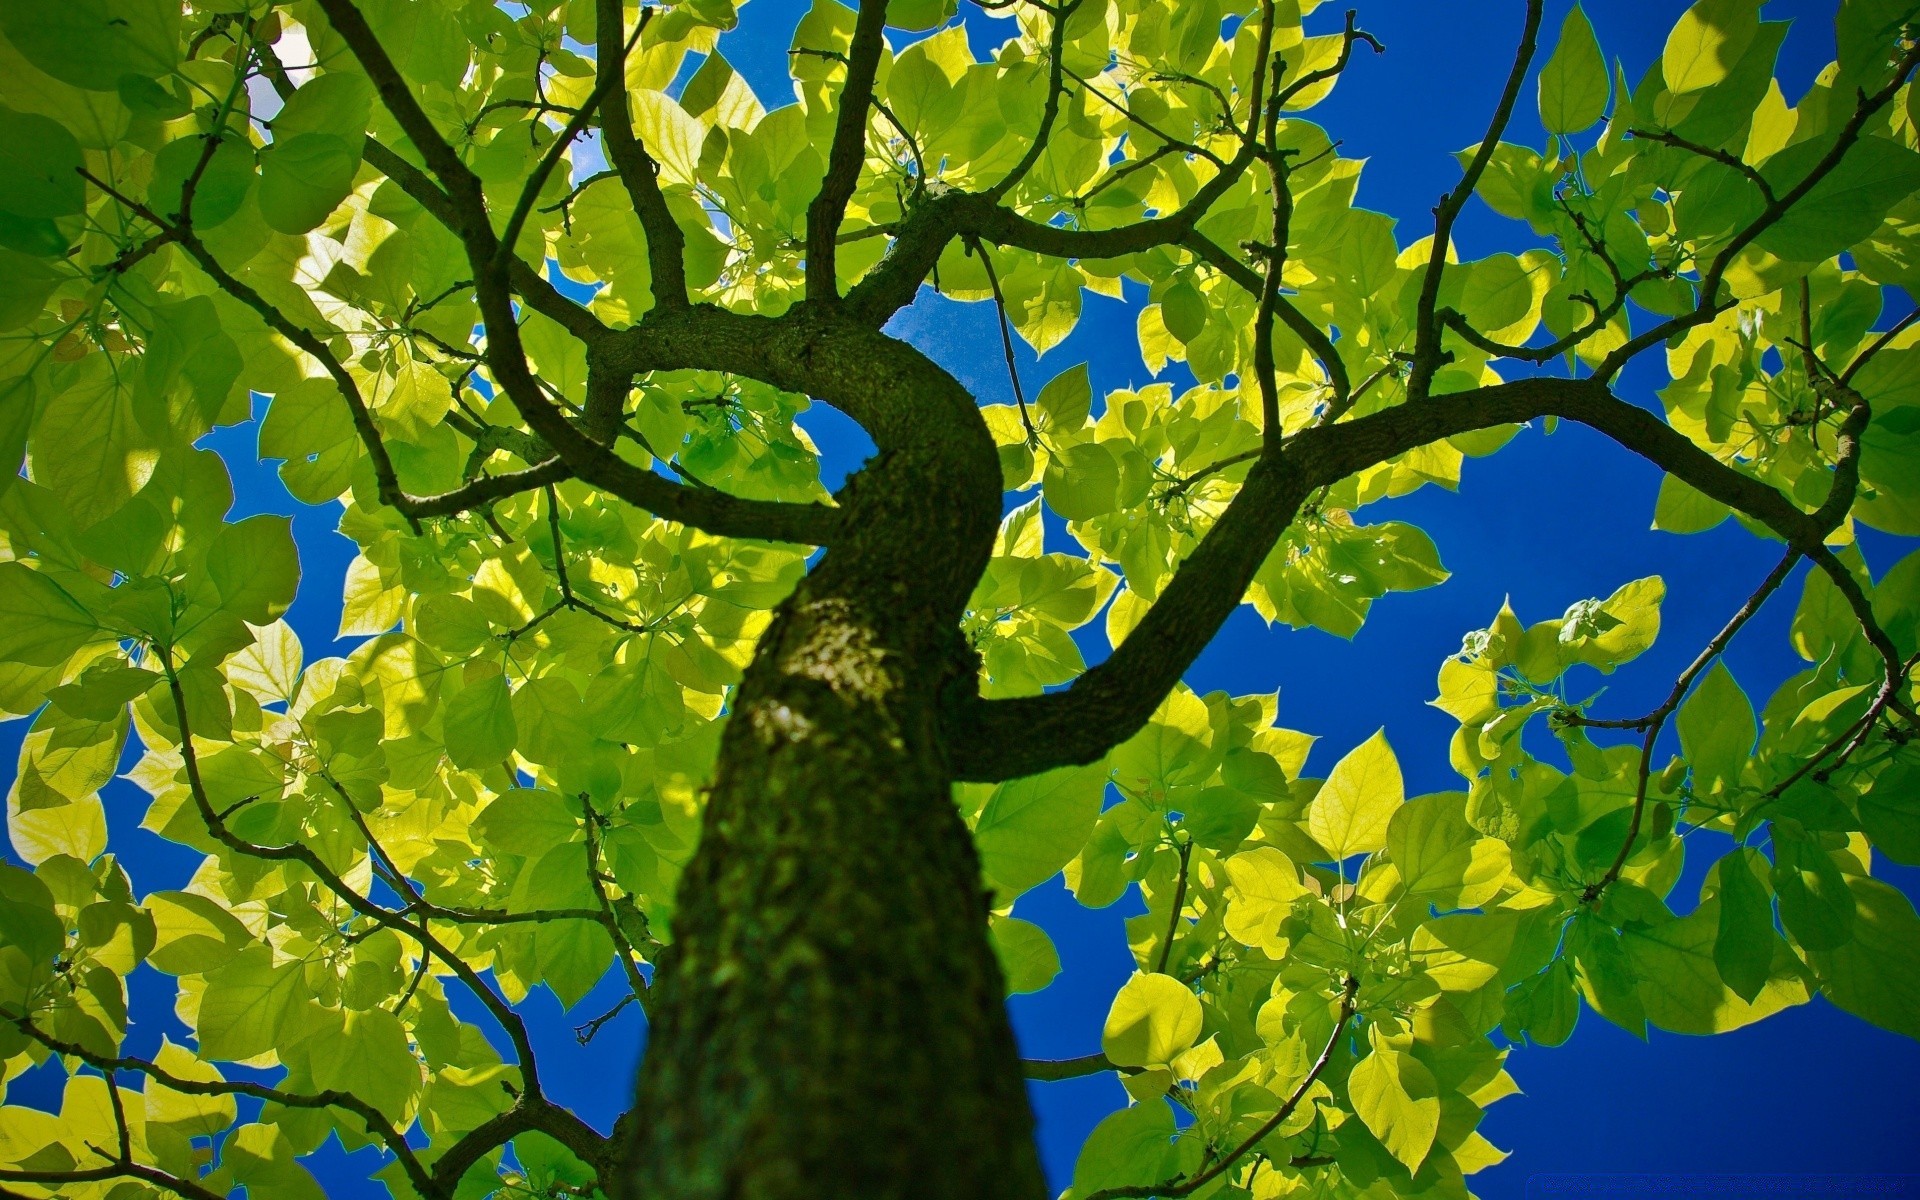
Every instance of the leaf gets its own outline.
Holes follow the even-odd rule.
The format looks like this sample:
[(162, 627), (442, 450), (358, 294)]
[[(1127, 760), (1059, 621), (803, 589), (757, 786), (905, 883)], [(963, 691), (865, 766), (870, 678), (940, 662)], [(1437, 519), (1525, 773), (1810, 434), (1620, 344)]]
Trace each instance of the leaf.
[(275, 393), (260, 428), (259, 452), (262, 458), (286, 460), (279, 473), (289, 492), (304, 503), (317, 504), (337, 498), (350, 485), (352, 468), (360, 452), (350, 410), (331, 378), (304, 378)]
[(253, 147), (237, 136), (230, 136), (215, 146), (203, 169), (200, 163), (207, 150), (204, 137), (194, 136), (170, 142), (157, 152), (147, 195), (147, 205), (160, 215), (172, 218), (180, 217), (184, 186), (196, 170), (200, 171), (194, 187), (191, 222), (196, 229), (205, 230), (219, 226), (239, 212), (255, 180), (256, 159)]
[[(1784, 259), (1809, 262), (1827, 259), (1872, 236), (1893, 205), (1920, 190), (1920, 153), (1882, 136), (1863, 136), (1809, 192), (1754, 240), (1758, 246)], [(1820, 138), (1792, 145), (1766, 161), (1761, 172), (1778, 193), (1784, 193), (1810, 176), (1833, 146), (1830, 138)]]
[(486, 844), (498, 850), (526, 857), (537, 857), (559, 843), (574, 841), (580, 837), (579, 819), (560, 796), (544, 790), (517, 789), (500, 794), (484, 808), (474, 824), (475, 831)]
[(1455, 792), (1421, 796), (1405, 803), (1391, 816), (1385, 844), (1409, 894), (1442, 908), (1476, 908), (1497, 894), (1508, 876), (1508, 853), (1504, 842), (1483, 836), (1465, 819), (1466, 794)]
[(1667, 90), (1677, 95), (1699, 91), (1725, 80), (1758, 30), (1758, 0), (1699, 0), (1686, 11), (1669, 34), (1662, 54), (1661, 69)]
[(1294, 863), (1281, 851), (1272, 847), (1257, 847), (1232, 856), (1224, 863), (1230, 885), (1224, 925), (1228, 934), (1244, 944), (1265, 949), (1276, 957), (1284, 950), (1285, 940), (1280, 933), (1280, 923), (1291, 911), (1294, 901), (1307, 893)]
[(1156, 1181), (1167, 1176), (1162, 1164), (1167, 1158), (1176, 1126), (1171, 1108), (1156, 1096), (1108, 1114), (1088, 1135), (1079, 1152), (1074, 1169), (1072, 1197), (1085, 1197), (1105, 1188), (1139, 1186), (1142, 1181)]
[(973, 827), (984, 874), (1008, 900), (1051, 878), (1085, 846), (1099, 815), (1106, 782), (1105, 772), (1097, 766), (1063, 768), (997, 785)]
[(1414, 1057), (1389, 1049), (1375, 1040), (1374, 1052), (1354, 1064), (1348, 1080), (1348, 1091), (1356, 1114), (1388, 1151), (1411, 1171), (1418, 1171), (1432, 1147), (1439, 1125), (1440, 1107), (1435, 1080), (1428, 1068)]
[(32, 64), (56, 79), (90, 91), (113, 91), (127, 74), (152, 78), (172, 71), (180, 56), (181, 7), (166, 0), (10, 0), (0, 7), (0, 30)]
[(308, 995), (300, 962), (276, 963), (272, 948), (255, 943), (207, 977), (196, 1026), (202, 1056), (210, 1059), (249, 1060), (273, 1051), (282, 1044), (298, 1006)]
[(1776, 822), (1774, 843), (1775, 859), (1772, 875), (1773, 888), (1778, 901), (1781, 923), (1797, 943), (1806, 950), (1833, 950), (1852, 939), (1855, 914), (1855, 897), (1831, 855), (1804, 835), (1790, 836), (1781, 824)]
[(1080, 363), (1061, 372), (1044, 385), (1035, 398), (1034, 408), (1047, 418), (1047, 430), (1063, 434), (1076, 434), (1086, 425), (1091, 405), (1091, 387), (1087, 364)]
[(16, 112), (0, 104), (0, 177), (8, 184), (0, 193), (0, 210), (25, 218), (58, 218), (84, 210), (85, 188), (79, 172), (83, 164), (78, 142), (66, 127), (44, 115)]
[(996, 916), (991, 923), (990, 932), (995, 954), (999, 962), (1008, 995), (1038, 992), (1046, 988), (1061, 971), (1060, 961), (1052, 940), (1041, 926), (1017, 918)]
[(1405, 798), (1400, 767), (1382, 728), (1341, 760), (1330, 773), (1309, 807), (1308, 828), (1315, 840), (1338, 860), (1384, 848), (1389, 824)]
[(1720, 790), (1716, 785), (1736, 783), (1759, 734), (1752, 707), (1722, 661), (1716, 661), (1687, 700), (1679, 708), (1675, 720), (1684, 755), (1693, 769), (1696, 790)]
[(1542, 69), (1538, 83), (1538, 103), (1544, 129), (1552, 134), (1571, 134), (1587, 129), (1604, 114), (1610, 93), (1609, 75), (1600, 47), (1582, 7), (1577, 4), (1566, 15), (1555, 50)]
[[(61, 274), (44, 262), (0, 246), (0, 333), (16, 330), (39, 318), (50, 296), (63, 280)], [(9, 401), (9, 408), (17, 405), (26, 411), (26, 416), (31, 417), (31, 398), (29, 394), (23, 403), (19, 397)]]
[(1653, 527), (1662, 531), (1685, 534), (1699, 532), (1718, 526), (1732, 513), (1728, 506), (1698, 491), (1677, 476), (1663, 475), (1656, 503)]
[(173, 975), (202, 974), (217, 970), (254, 941), (247, 928), (218, 902), (210, 898), (186, 891), (161, 891), (148, 896), (144, 904), (155, 924), (156, 942), (147, 960), (160, 970)]
[[(1704, 903), (1686, 918), (1631, 922), (1618, 940), (1636, 981), (1636, 997), (1647, 1021), (1659, 1028), (1681, 1033), (1704, 1034), (1725, 1032), (1744, 1027), (1786, 1007), (1806, 1001), (1806, 986), (1789, 970), (1784, 969), (1774, 978), (1769, 955), (1769, 975), (1750, 1002), (1739, 995), (1722, 978), (1716, 955), (1719, 921), (1717, 898)], [(1602, 1014), (1619, 1021), (1605, 997), (1606, 979), (1595, 978), (1595, 985), (1602, 993)]]
[(299, 558), (289, 518), (262, 514), (222, 527), (208, 551), (207, 569), (227, 611), (252, 624), (264, 625), (278, 618), (292, 604), (300, 574)]
[(268, 226), (282, 233), (301, 234), (321, 224), (350, 193), (360, 157), (358, 145), (335, 135), (310, 133), (275, 142), (261, 153), (260, 213)]
[(1116, 994), (1103, 1030), (1102, 1049), (1117, 1066), (1164, 1066), (1194, 1044), (1202, 1030), (1202, 1011), (1198, 997), (1182, 982), (1166, 974), (1135, 972)]
[(1089, 520), (1112, 511), (1116, 507), (1120, 478), (1119, 465), (1111, 450), (1103, 443), (1084, 442), (1063, 449), (1049, 457), (1043, 480), (1043, 492), (1048, 506), (1069, 521)]
[(0, 562), (0, 660), (41, 665), (64, 663), (76, 651), (100, 634), (99, 626), (91, 615), (65, 591), (41, 572), (18, 562)]
[(1192, 343), (1204, 331), (1207, 321), (1207, 310), (1205, 301), (1191, 282), (1179, 280), (1161, 295), (1161, 316), (1167, 330), (1182, 343)]
[(1727, 987), (1751, 1004), (1770, 977), (1776, 942), (1771, 903), (1755, 871), (1762, 861), (1757, 851), (1740, 847), (1720, 860), (1718, 865), (1719, 895), (1719, 921), (1713, 951), (1714, 961)]
[(279, 142), (306, 134), (325, 134), (352, 142), (364, 137), (368, 130), (374, 97), (373, 85), (366, 76), (354, 71), (328, 71), (311, 78), (290, 95), (271, 123), (275, 141)]
[(409, 1046), (407, 1033), (397, 1016), (377, 1007), (345, 1013), (345, 1031), (312, 1059), (313, 1080), (318, 1087), (354, 1095), (397, 1122), (420, 1089), (420, 1068)]
[[(212, 1137), (224, 1131), (237, 1120), (237, 1103), (232, 1095), (206, 1095), (178, 1092), (152, 1078), (143, 1087), (142, 1103), (148, 1127), (169, 1126), (181, 1137)], [(171, 1077), (198, 1083), (219, 1083), (224, 1081), (217, 1068), (200, 1061), (187, 1049), (164, 1038), (152, 1060)]]
[(1845, 880), (1855, 907), (1854, 935), (1851, 941), (1831, 950), (1809, 950), (1808, 960), (1820, 979), (1821, 991), (1837, 1006), (1883, 1028), (1911, 1038), (1920, 1038), (1920, 922), (1909, 899), (1885, 881), (1852, 875)]
[(499, 765), (513, 752), (518, 735), (509, 691), (505, 677), (495, 668), (492, 672), (469, 682), (447, 702), (443, 715), (444, 740), (449, 758), (459, 767), (470, 770)]

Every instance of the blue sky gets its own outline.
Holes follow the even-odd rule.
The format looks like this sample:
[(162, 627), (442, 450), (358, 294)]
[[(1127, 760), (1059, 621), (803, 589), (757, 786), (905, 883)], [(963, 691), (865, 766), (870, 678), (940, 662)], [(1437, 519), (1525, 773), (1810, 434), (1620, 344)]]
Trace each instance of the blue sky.
[[(1197, 691), (1281, 692), (1281, 723), (1319, 735), (1316, 771), (1384, 725), (1405, 769), (1410, 794), (1459, 786), (1446, 761), (1452, 720), (1427, 706), (1438, 665), (1508, 597), (1523, 620), (1539, 620), (1642, 574), (1664, 575), (1669, 591), (1660, 645), (1607, 684), (1610, 711), (1644, 712), (1778, 558), (1777, 551), (1730, 524), (1686, 539), (1649, 530), (1657, 472), (1597, 436), (1566, 426), (1550, 436), (1530, 428), (1495, 458), (1471, 462), (1458, 494), (1433, 490), (1368, 509), (1367, 518), (1411, 520), (1432, 534), (1453, 577), (1441, 588), (1386, 597), (1351, 644), (1317, 631), (1270, 630), (1243, 608), (1188, 676)], [(1518, 1050), (1508, 1065), (1526, 1094), (1496, 1104), (1482, 1130), (1514, 1157), (1472, 1181), (1484, 1198), (1521, 1197), (1530, 1173), (1574, 1171), (1920, 1171), (1912, 1123), (1920, 1047), (1816, 1002), (1733, 1034), (1703, 1039), (1656, 1033), (1645, 1044), (1587, 1012), (1564, 1048)], [(1521, 0), (1398, 2), (1363, 3), (1360, 22), (1388, 45), (1386, 56), (1359, 55), (1332, 97), (1311, 114), (1352, 156), (1368, 159), (1359, 202), (1401, 218), (1403, 243), (1421, 237), (1436, 199), (1456, 178), (1451, 152), (1478, 139), (1517, 37)], [(1066, 970), (1048, 990), (1012, 1001), (1017, 1033), (1030, 1056), (1061, 1057), (1095, 1050), (1108, 999), (1132, 969), (1122, 921), (1142, 908), (1134, 895), (1099, 913), (1081, 909), (1055, 880), (1023, 898), (1016, 911), (1053, 932)], [(604, 1130), (624, 1107), (645, 1031), (631, 1007), (582, 1050), (570, 1031), (611, 1005), (619, 986), (611, 979), (568, 1015), (543, 991), (526, 1002), (552, 1091)], [(251, 425), (212, 435), (234, 473), (239, 511), (293, 513), (307, 581), (290, 616), (313, 658), (328, 653), (339, 612), (338, 584), (352, 547), (331, 530), (338, 510), (297, 506), (256, 458)], [(949, 368), (987, 403), (1011, 401), (990, 308), (924, 297), (892, 326)], [(1082, 326), (1038, 363), (1020, 347), (1029, 390), (1071, 364), (1088, 361), (1098, 389), (1145, 383), (1129, 305), (1088, 295)], [(1125, 1095), (1106, 1077), (1033, 1086), (1043, 1159), (1063, 1187), (1083, 1135)], [(770, 107), (788, 100), (784, 54), (804, 3), (753, 0), (721, 47)], [(146, 797), (118, 780), (106, 792), (114, 844), (143, 892), (184, 883), (197, 856), (136, 829)], [(1595, 0), (1586, 6), (1604, 49), (1638, 79), (1684, 5), (1673, 0)], [(1797, 582), (1765, 608), (1727, 655), (1737, 679), (1760, 697), (1800, 664), (1786, 642)], [(1795, 19), (1780, 69), (1790, 99), (1831, 56), (1831, 2), (1768, 3), (1766, 16)], [(144, 968), (134, 980), (132, 1049), (150, 1051), (164, 1032), (180, 1037), (165, 979)], [(1455, 234), (1463, 258), (1530, 245), (1526, 230), (1473, 202)], [(807, 415), (832, 477), (859, 463), (865, 442), (846, 421), (819, 407)], [(384, 1194), (363, 1179), (372, 1155), (342, 1155), (323, 1151), (322, 1176), (336, 1198)], [(1622, 375), (1620, 394), (1653, 407), (1659, 356)], [(58, 1078), (43, 1069), (17, 1086), (15, 1101), (57, 1101)], [(1877, 575), (1913, 546), (1872, 536), (1863, 545)], [(968, 20), (983, 55), (1012, 24), (973, 13)], [(1508, 138), (1541, 144), (1528, 89)], [(0, 726), (0, 755), (11, 765), (25, 722)], [(1920, 872), (1889, 867), (1888, 877), (1920, 894)], [(1309, 27), (1337, 28), (1340, 5), (1325, 4)], [(1712, 852), (1699, 853), (1680, 894), (1693, 888)], [(1567, 5), (1551, 3), (1548, 41)]]

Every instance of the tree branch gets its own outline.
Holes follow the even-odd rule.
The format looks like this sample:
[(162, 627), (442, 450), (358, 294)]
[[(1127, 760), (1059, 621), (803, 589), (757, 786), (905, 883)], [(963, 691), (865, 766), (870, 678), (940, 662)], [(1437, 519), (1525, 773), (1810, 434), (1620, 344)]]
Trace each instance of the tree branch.
[(1612, 351), (1595, 370), (1594, 378), (1605, 383), (1642, 351), (1713, 318), (1734, 302), (1719, 299), (1720, 285), (1735, 256), (1779, 220), (1837, 166), (1861, 136), (1869, 119), (1895, 97), (1920, 60), (1920, 44), (1906, 50), (1887, 83), (1874, 94), (1859, 93), (1854, 111), (1836, 135), (1834, 143), (1801, 181), (1768, 203), (1758, 217), (1731, 238), (1715, 256), (1697, 286), (1696, 308), (1656, 324)]
[[(602, 129), (607, 155), (629, 195), (646, 236), (647, 253), (655, 305), (682, 308), (687, 302), (684, 234), (672, 214), (658, 180), (660, 166), (634, 134), (624, 81), (626, 51), (610, 61), (604, 54), (597, 57), (596, 69), (606, 90), (602, 106)], [(623, 46), (624, 5), (621, 0), (596, 0), (597, 37), (605, 45)], [(653, 9), (643, 7), (640, 22), (644, 26)], [(608, 82), (618, 78), (618, 86)]]
[(1433, 376), (1444, 361), (1441, 345), (1441, 324), (1436, 318), (1435, 310), (1449, 250), (1453, 225), (1491, 159), (1505, 129), (1534, 55), (1543, 12), (1543, 0), (1528, 0), (1519, 47), (1499, 101), (1478, 149), (1453, 189), (1435, 210), (1435, 227), (1428, 265), (1422, 283), (1415, 315), (1415, 345), (1407, 392), (1413, 400), (1426, 399)]
[(837, 233), (865, 161), (868, 114), (880, 57), (885, 48), (883, 34), (888, 0), (863, 0), (859, 7), (848, 55), (847, 73), (840, 94), (834, 134), (821, 187), (807, 207), (805, 296), (814, 301), (836, 300), (840, 297), (836, 273)]
[(1306, 429), (1256, 460), (1238, 494), (1172, 578), (1141, 622), (1112, 655), (1061, 691), (1039, 696), (989, 701), (971, 697), (949, 714), (955, 770), (961, 780), (991, 781), (1026, 776), (1058, 766), (1093, 762), (1138, 730), (1240, 602), (1262, 562), (1312, 491), (1416, 448), (1460, 433), (1552, 415), (1586, 424), (1698, 489), (1764, 523), (1792, 547), (1812, 558), (1832, 557), (1822, 544), (1827, 531), (1770, 486), (1721, 463), (1647, 411), (1621, 401), (1593, 381), (1538, 377), (1407, 404), (1347, 422)]
[(1230, 1151), (1216, 1159), (1211, 1165), (1189, 1177), (1177, 1177), (1157, 1184), (1103, 1188), (1089, 1194), (1083, 1200), (1127, 1200), (1131, 1198), (1159, 1197), (1174, 1200), (1191, 1195), (1228, 1171), (1289, 1118), (1329, 1064), (1354, 1014), (1358, 980), (1349, 974), (1344, 981), (1340, 999), (1339, 1015), (1328, 1041), (1313, 1064), (1272, 1116)]

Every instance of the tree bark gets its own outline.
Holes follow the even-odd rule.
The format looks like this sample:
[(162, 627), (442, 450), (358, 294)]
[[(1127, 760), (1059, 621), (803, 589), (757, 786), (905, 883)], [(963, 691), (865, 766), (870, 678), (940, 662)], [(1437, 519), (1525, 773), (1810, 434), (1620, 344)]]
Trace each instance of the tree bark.
[(989, 554), (1000, 512), (998, 467), (991, 441), (966, 390), (918, 353), (883, 336), (824, 323), (793, 347), (763, 342), (756, 351), (806, 376), (809, 391), (856, 414), (874, 435), (881, 453), (841, 491), (844, 533), (777, 612), (736, 695), (696, 853), (680, 884), (672, 950), (662, 964), (618, 1194), (624, 1200), (817, 1200), (821, 1197), (1036, 1198), (1043, 1194), (1025, 1088), (985, 924), (987, 902), (970, 836), (951, 797), (952, 773), (939, 722), (943, 688), (974, 685), (957, 620)]

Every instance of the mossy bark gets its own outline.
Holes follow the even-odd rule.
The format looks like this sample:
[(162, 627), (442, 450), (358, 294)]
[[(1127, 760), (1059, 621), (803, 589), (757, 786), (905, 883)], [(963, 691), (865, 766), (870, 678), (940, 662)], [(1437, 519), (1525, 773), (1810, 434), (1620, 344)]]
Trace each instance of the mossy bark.
[[(1025, 1199), (1043, 1194), (1025, 1089), (986, 929), (987, 901), (970, 837), (951, 798), (952, 776), (939, 722), (943, 688), (973, 683), (957, 626), (966, 598), (985, 563), (999, 516), (998, 471), (991, 444), (966, 393), (923, 357), (875, 335), (815, 338), (804, 349), (812, 375), (865, 417), (882, 451), (841, 495), (847, 532), (778, 611), (740, 687), (723, 741), (699, 847), (680, 885), (672, 950), (662, 965), (619, 1193), (626, 1200), (819, 1200), (823, 1197)], [(886, 419), (911, 406), (913, 422)]]

